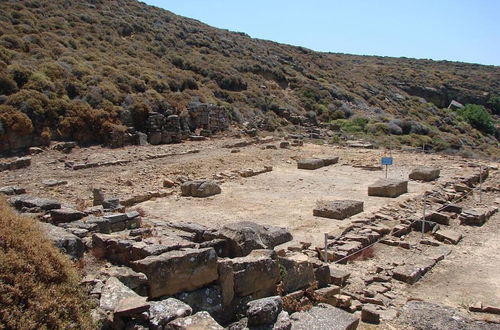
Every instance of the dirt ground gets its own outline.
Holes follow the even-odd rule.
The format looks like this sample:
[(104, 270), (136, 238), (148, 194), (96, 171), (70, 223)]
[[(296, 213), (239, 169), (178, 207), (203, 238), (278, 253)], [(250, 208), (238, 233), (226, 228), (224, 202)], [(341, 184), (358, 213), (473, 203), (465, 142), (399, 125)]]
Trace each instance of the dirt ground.
[[(13, 171), (0, 172), (0, 186), (21, 185), (31, 194), (42, 197), (53, 197), (71, 206), (91, 206), (93, 187), (102, 187), (107, 195), (125, 198), (151, 191), (163, 190), (170, 191), (171, 195), (138, 204), (148, 218), (158, 221), (190, 221), (216, 227), (232, 222), (246, 220), (289, 228), (295, 240), (308, 241), (318, 245), (322, 243), (323, 233), (338, 233), (352, 221), (376, 212), (381, 208), (398, 204), (407, 199), (419, 196), (437, 184), (478, 171), (477, 164), (499, 167), (495, 164), (451, 156), (392, 151), (395, 164), (389, 168), (389, 178), (407, 178), (412, 168), (423, 165), (441, 167), (441, 177), (434, 183), (409, 182), (409, 193), (394, 199), (367, 196), (367, 186), (386, 175), (384, 170), (367, 170), (359, 166), (379, 166), (381, 156), (388, 156), (389, 152), (382, 150), (354, 149), (336, 146), (307, 143), (302, 147), (287, 149), (267, 149), (258, 144), (240, 148), (240, 152), (234, 153), (225, 146), (242, 140), (225, 137), (201, 142), (188, 142), (172, 145), (138, 147), (134, 146), (118, 149), (106, 149), (98, 147), (75, 149), (70, 155), (51, 150), (32, 156), (32, 167)], [(462, 227), (464, 238), (448, 257), (431, 270), (422, 280), (412, 286), (401, 287), (406, 293), (403, 297), (412, 297), (464, 309), (469, 303), (478, 301), (500, 307), (500, 217), (498, 213), (483, 227)], [(316, 200), (354, 199), (364, 201), (364, 212), (344, 221), (313, 217), (312, 212)], [(178, 176), (185, 176), (191, 179), (214, 178), (221, 184), (222, 194), (201, 199), (180, 196), (179, 187), (163, 189), (163, 179), (176, 180)], [(323, 157), (340, 156), (340, 163), (313, 171), (296, 169), (296, 160), (313, 156)], [(123, 165), (74, 170), (66, 166), (67, 161), (76, 163), (115, 160), (133, 160)], [(248, 178), (239, 177), (236, 172), (250, 168), (258, 170), (268, 165), (273, 166), (273, 171)], [(395, 257), (394, 248), (381, 245), (376, 250), (376, 258)], [(68, 180), (66, 185), (50, 188), (41, 183), (47, 179)], [(499, 199), (493, 192), (484, 196), (484, 202), (498, 206)], [(161, 155), (170, 153), (179, 155), (147, 160), (150, 155)], [(471, 199), (463, 203), (475, 204), (475, 200)], [(199, 152), (185, 154), (195, 149)], [(270, 144), (278, 145), (277, 141)]]

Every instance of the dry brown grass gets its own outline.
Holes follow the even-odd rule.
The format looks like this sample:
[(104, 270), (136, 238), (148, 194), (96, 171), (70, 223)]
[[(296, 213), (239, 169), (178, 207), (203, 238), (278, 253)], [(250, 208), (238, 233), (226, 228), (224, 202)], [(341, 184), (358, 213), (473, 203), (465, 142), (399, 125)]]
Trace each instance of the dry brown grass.
[(13, 211), (4, 199), (0, 197), (0, 329), (93, 329), (90, 313), (90, 304), (79, 285), (79, 274), (72, 262), (48, 241), (38, 228), (35, 220), (29, 218), (21, 217)]

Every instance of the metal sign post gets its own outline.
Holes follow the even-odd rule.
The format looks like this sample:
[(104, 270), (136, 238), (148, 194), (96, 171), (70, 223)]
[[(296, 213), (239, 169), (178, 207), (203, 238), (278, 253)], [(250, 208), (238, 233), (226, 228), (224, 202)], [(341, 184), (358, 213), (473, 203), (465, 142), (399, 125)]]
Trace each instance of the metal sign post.
[(479, 200), (481, 204), (482, 202), (482, 173), (483, 173), (482, 169), (482, 165), (480, 165), (479, 183)]
[(422, 237), (423, 239), (425, 234), (425, 230), (426, 212), (426, 195), (424, 192), (423, 199), (423, 209), (422, 226)]
[(385, 165), (386, 168), (385, 175), (386, 180), (388, 176), (388, 167), (389, 165), (393, 165), (393, 158), (391, 157), (382, 157), (381, 162), (382, 165)]
[(328, 233), (324, 233), (324, 259), (325, 263), (328, 263)]

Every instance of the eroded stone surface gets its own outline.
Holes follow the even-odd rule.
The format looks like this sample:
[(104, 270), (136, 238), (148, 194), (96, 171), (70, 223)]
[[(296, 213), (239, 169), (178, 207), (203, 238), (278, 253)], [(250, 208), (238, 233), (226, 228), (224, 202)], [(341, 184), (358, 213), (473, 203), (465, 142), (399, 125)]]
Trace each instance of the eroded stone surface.
[(318, 201), (313, 211), (313, 215), (315, 216), (328, 218), (341, 220), (349, 217), (358, 213), (363, 212), (363, 207), (364, 203), (362, 201), (348, 200), (339, 200), (335, 201)]
[(132, 263), (132, 268), (137, 271), (144, 273), (148, 277), (149, 289), (149, 297), (152, 298), (177, 294), (183, 291), (191, 291), (197, 289), (214, 281), (218, 278), (217, 269), (217, 257), (213, 248), (206, 248), (204, 249), (186, 249), (179, 251), (171, 251), (155, 256), (151, 256), (141, 260), (136, 261)]
[(408, 181), (393, 179), (383, 179), (377, 181), (373, 184), (368, 187), (368, 196), (389, 197), (394, 198), (408, 192)]

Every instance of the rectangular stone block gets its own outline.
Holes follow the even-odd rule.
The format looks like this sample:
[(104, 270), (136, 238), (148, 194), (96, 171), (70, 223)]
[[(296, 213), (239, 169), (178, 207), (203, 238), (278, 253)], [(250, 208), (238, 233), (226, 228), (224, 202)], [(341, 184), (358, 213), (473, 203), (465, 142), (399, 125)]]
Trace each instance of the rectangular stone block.
[(376, 182), (368, 187), (368, 196), (387, 197), (394, 198), (408, 192), (408, 181), (395, 179), (383, 179)]
[(324, 160), (323, 159), (315, 158), (310, 158), (306, 159), (298, 160), (297, 164), (297, 168), (299, 169), (314, 170), (322, 167), (325, 166)]
[(136, 271), (141, 272), (147, 275), (149, 286), (149, 298), (157, 298), (162, 296), (173, 295), (185, 291), (192, 291), (202, 287), (218, 279), (217, 264), (217, 256), (213, 248), (207, 248), (203, 249), (188, 249), (177, 251), (170, 251), (157, 256), (151, 256), (144, 259), (133, 262), (131, 267)]
[(358, 213), (363, 212), (363, 201), (347, 200), (338, 200), (336, 201), (318, 201), (313, 213), (314, 216), (322, 217), (341, 220), (349, 217)]

